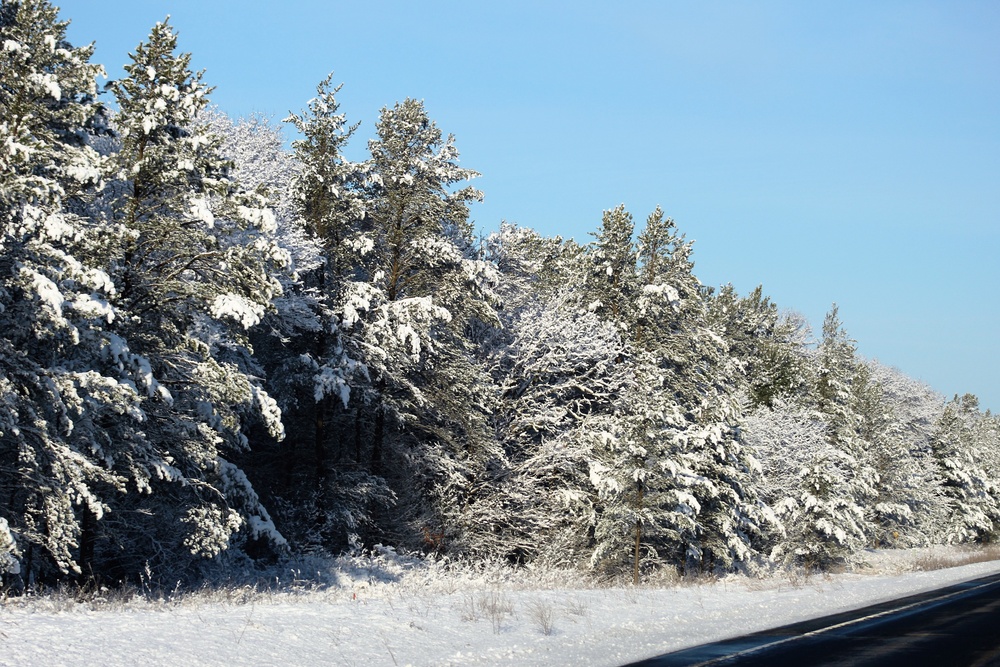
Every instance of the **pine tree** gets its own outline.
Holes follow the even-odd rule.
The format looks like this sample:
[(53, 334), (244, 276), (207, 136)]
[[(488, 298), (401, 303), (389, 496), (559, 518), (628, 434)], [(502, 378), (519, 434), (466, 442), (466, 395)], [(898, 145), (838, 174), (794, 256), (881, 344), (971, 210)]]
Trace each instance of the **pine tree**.
[(257, 421), (274, 437), (283, 436), (279, 409), (262, 387), (248, 344), (247, 330), (259, 323), (281, 288), (276, 274), (289, 257), (274, 241), (275, 218), (260, 196), (242, 191), (229, 177), (230, 164), (220, 155), (220, 141), (198, 117), (209, 102), (201, 74), (189, 71), (190, 54), (176, 54), (176, 35), (167, 22), (155, 24), (147, 41), (138, 46), (125, 67), (127, 77), (111, 84), (120, 110), (114, 119), (122, 145), (111, 161), (108, 197), (114, 221), (125, 231), (112, 259), (116, 307), (124, 314), (115, 323), (114, 332), (144, 364), (149, 381), (142, 407), (148, 422), (133, 454), (137, 489), (145, 495), (127, 502), (128, 511), (153, 513), (157, 522), (116, 525), (113, 534), (126, 561), (150, 553), (164, 554), (163, 569), (185, 563), (173, 544), (180, 543), (194, 556), (214, 556), (226, 550), (234, 540), (265, 538), (278, 545), (283, 542), (243, 471), (226, 458), (248, 448), (244, 426)]
[[(638, 237), (637, 260), (638, 281), (640, 285), (635, 311), (635, 337), (638, 343), (648, 350), (657, 350), (672, 339), (684, 318), (680, 317), (683, 299), (691, 300), (700, 297), (700, 285), (691, 281), (693, 267), (688, 260), (690, 246), (679, 233), (672, 218), (667, 217), (658, 206), (647, 218), (645, 226)], [(683, 295), (681, 290), (687, 290)]]
[(368, 144), (371, 155), (367, 226), (372, 246), (363, 263), (366, 288), (355, 299), (365, 307), (363, 328), (367, 351), (364, 361), (373, 380), (373, 420), (371, 472), (389, 478), (406, 512), (395, 518), (396, 528), (418, 538), (423, 530), (452, 537), (474, 527), (454, 511), (473, 502), (468, 495), (476, 479), (482, 477), (493, 446), (488, 421), (495, 393), (479, 357), (478, 338), (496, 322), (492, 286), (496, 281), (495, 268), (478, 258), (469, 221), (469, 203), (481, 199), (481, 193), (470, 186), (456, 187), (479, 174), (459, 166), (453, 136), (445, 138), (418, 101), (409, 99), (383, 111), (376, 126), (377, 138)]
[(153, 27), (148, 43), (140, 43), (125, 70), (129, 77), (111, 84), (120, 109), (115, 119), (123, 143), (114, 160), (113, 175), (124, 190), (116, 198), (115, 215), (130, 233), (122, 249), (120, 300), (132, 314), (146, 318), (145, 330), (168, 336), (166, 341), (149, 341), (153, 345), (178, 343), (198, 316), (189, 303), (208, 304), (203, 309), (248, 327), (257, 324), (280, 287), (271, 275), (272, 265), (287, 260), (282, 251), (273, 245), (274, 217), (255, 196), (238, 193), (237, 186), (228, 176), (230, 165), (221, 155), (220, 142), (198, 118), (212, 90), (202, 83), (202, 74), (189, 71), (190, 54), (175, 54), (177, 37), (166, 21)]
[(692, 246), (677, 230), (674, 222), (657, 209), (647, 222), (648, 233), (639, 236), (646, 276), (643, 292), (652, 303), (644, 309), (662, 314), (650, 320), (649, 334), (666, 390), (670, 391), (674, 414), (683, 415), (685, 423), (682, 429), (675, 427), (673, 438), (679, 454), (690, 474), (678, 477), (700, 506), (695, 531), (680, 533), (689, 563), (703, 569), (729, 568), (754, 556), (756, 543), (777, 524), (773, 513), (757, 496), (759, 465), (751, 449), (744, 444), (739, 427), (741, 378), (739, 364), (730, 351), (723, 332), (709, 314), (711, 292), (696, 278), (691, 258)]
[(726, 568), (753, 555), (751, 543), (774, 517), (757, 499), (752, 480), (758, 465), (749, 450), (742, 443), (736, 423), (738, 409), (736, 367), (721, 336), (712, 329), (706, 306), (707, 291), (694, 276), (690, 245), (659, 208), (649, 216), (635, 246), (631, 219), (622, 207), (606, 213), (592, 251), (593, 269), (584, 303), (614, 321), (629, 338), (634, 391), (628, 392), (618, 418), (622, 421), (605, 436), (604, 471), (598, 480), (604, 511), (599, 514), (595, 562), (613, 562), (625, 551), (626, 535), (634, 580), (638, 580), (644, 548), (650, 562), (671, 562), (685, 566)]
[(601, 229), (596, 234), (589, 255), (592, 267), (587, 279), (587, 292), (595, 298), (586, 307), (610, 320), (625, 326), (633, 315), (629, 307), (635, 298), (637, 258), (633, 241), (634, 225), (631, 214), (626, 211), (623, 204), (614, 209), (603, 212)]
[[(362, 193), (365, 165), (352, 163), (343, 156), (343, 150), (358, 125), (348, 126), (335, 98), (341, 87), (331, 85), (332, 75), (319, 84), (316, 97), (310, 101), (308, 111), (286, 118), (303, 137), (292, 143), (298, 167), (292, 191), (295, 222), (316, 246), (320, 263), (301, 274), (301, 282), (293, 288), (304, 297), (312, 311), (314, 326), (294, 332), (292, 341), (283, 347), (285, 356), (277, 372), (286, 388), (308, 395), (290, 405), (293, 422), (310, 425), (314, 474), (309, 477), (309, 487), (314, 489), (312, 519), (322, 545), (332, 550), (361, 542), (362, 528), (372, 522), (370, 508), (390, 505), (393, 497), (382, 478), (369, 473), (361, 442), (363, 435), (362, 410), (373, 398), (367, 367), (363, 322), (370, 300), (371, 286), (358, 278), (366, 255), (373, 249), (371, 238), (362, 225), (367, 206)], [(295, 377), (300, 387), (290, 387)]]
[(75, 48), (66, 41), (67, 22), (57, 20), (57, 10), (44, 0), (26, 0), (0, 4), (0, 146), (0, 317), (3, 333), (0, 337), (0, 573), (21, 571), (22, 583), (57, 578), (67, 574), (90, 574), (95, 524), (107, 513), (109, 497), (123, 490), (125, 480), (115, 455), (119, 440), (143, 421), (136, 389), (142, 379), (114, 347), (115, 339), (105, 331), (119, 315), (111, 303), (115, 287), (99, 262), (101, 237), (87, 221), (68, 211), (93, 193), (100, 177), (100, 158), (88, 144), (88, 129), (97, 114), (95, 79), (102, 69), (89, 63), (93, 47)]
[[(983, 426), (989, 419), (989, 415), (984, 416), (979, 410), (978, 398), (970, 393), (960, 397), (956, 396), (947, 403), (938, 423), (931, 447), (943, 480), (943, 493), (948, 505), (948, 524), (943, 536), (948, 543), (987, 541), (994, 536), (1000, 516), (1000, 491), (994, 478), (989, 475), (983, 467), (984, 451)], [(996, 446), (995, 440), (988, 445)]]
[(874, 505), (878, 475), (865, 459), (866, 444), (860, 434), (862, 421), (857, 409), (856, 399), (864, 382), (854, 344), (842, 327), (835, 304), (824, 320), (823, 336), (816, 354), (817, 373), (813, 397), (817, 417), (825, 424), (826, 442), (802, 473), (802, 483), (796, 505), (785, 506), (786, 525), (794, 526), (793, 549), (789, 556), (810, 567), (826, 567), (845, 558), (866, 544), (875, 531), (864, 509)]
[(709, 316), (713, 326), (727, 342), (730, 356), (737, 360), (751, 409), (763, 405), (771, 406), (777, 399), (791, 397), (803, 390), (806, 382), (801, 351), (802, 337), (802, 324), (793, 317), (780, 315), (777, 306), (763, 294), (762, 285), (755, 288), (749, 295), (741, 298), (731, 285), (725, 285), (708, 300)]
[(852, 494), (852, 477), (858, 465), (857, 459), (827, 442), (802, 471), (800, 489), (797, 505), (788, 508), (786, 524), (791, 526), (793, 550), (787, 557), (810, 568), (824, 568), (842, 561), (866, 544), (865, 513)]
[[(862, 407), (864, 438), (875, 445), (869, 449), (869, 460), (878, 475), (876, 513), (881, 543), (894, 546), (922, 546), (941, 542), (947, 521), (948, 509), (942, 486), (943, 480), (933, 453), (932, 442), (945, 402), (944, 398), (922, 383), (877, 362), (868, 362), (867, 367), (875, 401), (865, 401)], [(887, 503), (889, 508), (879, 508), (880, 503)]]
[(701, 505), (696, 496), (698, 489), (710, 490), (710, 483), (694, 471), (699, 458), (685, 451), (677, 436), (687, 430), (686, 420), (678, 413), (663, 376), (643, 352), (638, 352), (639, 357), (627, 366), (628, 380), (621, 389), (622, 398), (615, 418), (593, 426), (598, 463), (591, 466), (591, 478), (601, 501), (595, 529), (595, 548), (590, 560), (594, 566), (612, 570), (631, 571), (633, 583), (637, 584), (643, 567), (683, 562), (685, 545), (690, 544), (689, 536), (697, 533)]
[(651, 366), (646, 334), (640, 324), (641, 299), (638, 254), (633, 238), (634, 226), (632, 217), (622, 205), (603, 213), (601, 226), (583, 259), (587, 268), (580, 305), (587, 311), (598, 314), (621, 333), (628, 347), (615, 361), (626, 379), (617, 389), (618, 399), (614, 414), (592, 425), (592, 446), (597, 463), (591, 466), (591, 480), (598, 500), (596, 512), (591, 565), (612, 572), (631, 569), (634, 581), (638, 580), (644, 545), (648, 560), (657, 561), (657, 551), (648, 540), (667, 519), (650, 497), (665, 484), (663, 465), (676, 464), (675, 452), (670, 451), (669, 432), (660, 425), (652, 425), (644, 416), (656, 413), (650, 407), (661, 395), (640, 382), (650, 376), (642, 372)]
[(862, 464), (873, 471), (874, 491), (866, 507), (868, 525), (874, 530), (869, 541), (877, 546), (886, 547), (920, 542), (918, 535), (918, 512), (930, 489), (920, 488), (929, 482), (924, 473), (928, 458), (922, 455), (919, 444), (909, 440), (906, 426), (897, 414), (882, 385), (875, 377), (875, 370), (873, 364), (861, 363), (858, 368), (852, 388), (854, 405), (860, 420), (858, 435), (866, 445), (861, 453)]

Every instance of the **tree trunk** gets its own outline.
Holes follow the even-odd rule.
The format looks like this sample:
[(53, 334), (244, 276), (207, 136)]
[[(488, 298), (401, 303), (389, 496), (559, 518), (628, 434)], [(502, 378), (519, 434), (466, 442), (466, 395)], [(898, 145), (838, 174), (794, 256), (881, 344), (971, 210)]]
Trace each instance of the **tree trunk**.
[(385, 411), (383, 406), (379, 405), (376, 409), (374, 430), (372, 446), (371, 465), (371, 472), (376, 475), (381, 475), (382, 471), (382, 455), (385, 425)]
[(354, 462), (355, 466), (360, 466), (362, 459), (362, 411), (360, 406), (356, 411), (355, 415), (354, 436)]
[(313, 443), (314, 453), (316, 488), (316, 518), (317, 526), (321, 531), (324, 523), (322, 518), (325, 512), (327, 488), (329, 475), (328, 470), (329, 466), (327, 446), (327, 435), (326, 420), (328, 409), (328, 399), (324, 397), (315, 405), (314, 430), (314, 439)]
[(94, 567), (95, 551), (97, 536), (97, 516), (85, 505), (82, 509), (80, 543), (80, 558), (81, 578), (84, 582), (95, 581)]

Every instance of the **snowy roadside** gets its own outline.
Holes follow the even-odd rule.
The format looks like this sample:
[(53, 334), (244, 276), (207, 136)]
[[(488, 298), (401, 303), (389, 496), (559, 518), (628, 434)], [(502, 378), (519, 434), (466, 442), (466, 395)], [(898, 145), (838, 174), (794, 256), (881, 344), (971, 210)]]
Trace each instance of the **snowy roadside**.
[(241, 600), (239, 594), (196, 594), (171, 602), (132, 601), (120, 605), (45, 601), (8, 601), (0, 606), (0, 665), (262, 665), (617, 665), (688, 646), (855, 608), (999, 572), (1000, 560), (931, 571), (910, 571), (916, 558), (926, 558), (927, 550), (869, 553), (870, 572), (758, 579), (732, 577), (708, 583), (674, 585), (670, 587), (607, 588), (490, 582), (476, 577), (400, 576), (392, 584), (362, 578), (358, 571), (342, 573), (340, 585), (306, 593), (257, 593)]

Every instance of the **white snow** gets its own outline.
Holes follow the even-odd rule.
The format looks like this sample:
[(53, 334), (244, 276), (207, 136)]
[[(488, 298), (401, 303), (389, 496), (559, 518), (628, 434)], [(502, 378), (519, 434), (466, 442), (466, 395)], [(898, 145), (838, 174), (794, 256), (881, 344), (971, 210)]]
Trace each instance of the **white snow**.
[(248, 329), (259, 323), (265, 311), (265, 307), (238, 294), (232, 293), (217, 295), (211, 306), (211, 314), (217, 318), (228, 318), (242, 324), (244, 328)]
[[(55, 76), (49, 73), (42, 72), (42, 73), (35, 72), (28, 75), (28, 79), (42, 89), (49, 96), (58, 101), (61, 99), (61, 89)], [(9, 40), (5, 44), (5, 50), (11, 50), (6, 48), (6, 44), (11, 43), (16, 43)]]
[(763, 579), (732, 577), (708, 583), (616, 588), (589, 587), (574, 575), (553, 576), (528, 572), (518, 580), (512, 570), (461, 572), (394, 555), (390, 550), (370, 561), (364, 558), (340, 559), (334, 573), (338, 584), (322, 590), (293, 589), (280, 594), (238, 587), (163, 600), (74, 602), (71, 597), (0, 601), (0, 664), (5, 665), (276, 665), (617, 665), (693, 645), (859, 607), (999, 572), (1000, 560), (938, 570), (901, 572), (929, 550), (911, 550), (897, 553), (870, 553), (869, 573), (793, 576), (786, 573)]
[[(195, 219), (204, 222), (207, 228), (213, 228), (215, 223), (215, 217), (211, 210), (209, 202), (203, 197), (191, 199), (190, 208), (190, 215)], [(179, 168), (189, 171), (193, 171), (195, 166), (192, 160), (182, 160)]]
[(61, 319), (62, 307), (65, 302), (65, 298), (55, 283), (47, 277), (27, 267), (21, 267), (21, 273), (25, 280), (30, 284), (41, 303), (45, 304), (57, 317)]
[(260, 208), (243, 206), (239, 206), (238, 210), (241, 218), (249, 223), (264, 233), (273, 234), (277, 229), (277, 222), (274, 212), (269, 208)]

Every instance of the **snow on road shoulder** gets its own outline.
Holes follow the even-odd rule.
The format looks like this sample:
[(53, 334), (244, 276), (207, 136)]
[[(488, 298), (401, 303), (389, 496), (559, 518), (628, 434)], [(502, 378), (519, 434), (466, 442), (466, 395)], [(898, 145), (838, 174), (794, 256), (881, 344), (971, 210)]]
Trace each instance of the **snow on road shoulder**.
[[(170, 603), (142, 601), (98, 608), (88, 604), (8, 601), (0, 607), (0, 664), (5, 665), (260, 665), (617, 665), (693, 645), (859, 607), (999, 572), (1000, 560), (933, 571), (890, 574), (848, 574), (756, 579), (733, 577), (709, 583), (661, 588), (542, 588), (482, 582), (474, 579), (379, 585), (346, 576), (339, 586), (305, 594), (267, 593), (252, 596), (249, 602), (222, 601), (219, 596), (195, 595)], [(882, 561), (880, 570), (893, 570)]]

